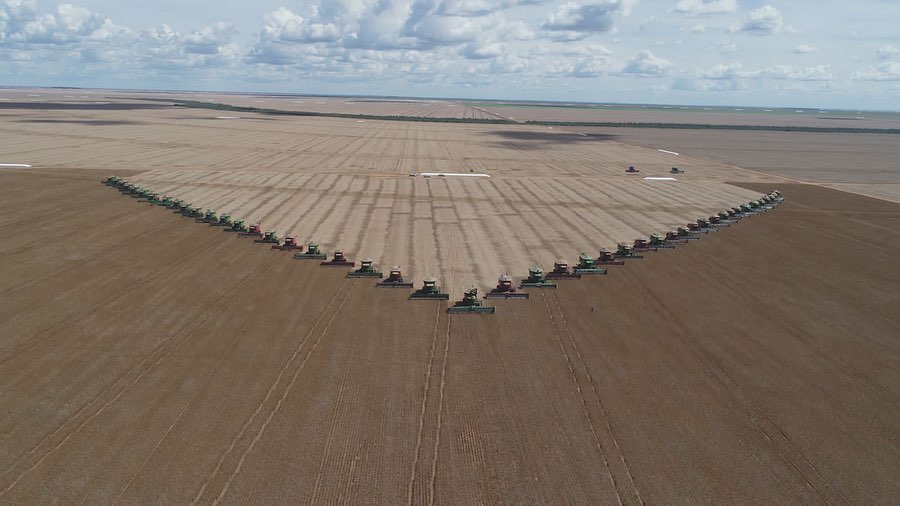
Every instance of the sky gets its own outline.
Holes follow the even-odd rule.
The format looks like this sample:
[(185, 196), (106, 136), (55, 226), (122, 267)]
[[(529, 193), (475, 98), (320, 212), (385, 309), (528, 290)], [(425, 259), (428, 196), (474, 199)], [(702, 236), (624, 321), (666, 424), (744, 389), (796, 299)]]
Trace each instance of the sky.
[(298, 93), (709, 105), (783, 106), (900, 110), (900, 0), (562, 0), (337, 0), (225, 2), (218, 0), (76, 0), (70, 4), (43, 0), (0, 0), (0, 85)]

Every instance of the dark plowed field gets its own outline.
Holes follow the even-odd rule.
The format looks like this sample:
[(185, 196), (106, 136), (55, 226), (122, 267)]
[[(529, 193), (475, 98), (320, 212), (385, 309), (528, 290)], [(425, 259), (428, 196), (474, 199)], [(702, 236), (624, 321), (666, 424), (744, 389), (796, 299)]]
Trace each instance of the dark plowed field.
[(347, 280), (341, 270), (325, 269), (126, 197), (99, 184), (99, 173), (0, 171), (0, 478), (0, 503), (73, 502), (385, 503), (781, 503), (814, 502), (894, 503), (900, 492), (900, 206), (813, 186), (784, 185), (788, 200), (778, 208), (685, 245), (612, 269), (608, 276), (565, 283), (557, 290), (533, 291), (529, 301), (498, 301), (495, 316), (446, 315), (444, 303), (406, 301), (402, 291), (375, 289), (371, 280)]

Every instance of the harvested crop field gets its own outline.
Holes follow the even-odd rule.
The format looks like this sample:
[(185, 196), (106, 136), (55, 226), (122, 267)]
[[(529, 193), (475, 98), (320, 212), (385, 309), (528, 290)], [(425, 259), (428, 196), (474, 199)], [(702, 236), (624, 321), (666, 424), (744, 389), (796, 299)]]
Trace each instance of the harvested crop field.
[[(354, 260), (370, 257), (385, 270), (397, 264), (417, 283), (431, 274), (456, 297), (468, 286), (492, 287), (501, 273), (524, 277), (534, 263), (549, 271), (558, 258), (573, 263), (581, 252), (596, 254), (599, 249), (672, 228), (759, 197), (760, 193), (725, 184), (727, 180), (771, 181), (773, 188), (782, 178), (740, 171), (732, 166), (638, 148), (600, 136), (589, 137), (537, 126), (418, 123), (250, 115), (246, 117), (218, 116), (215, 111), (168, 107), (135, 111), (96, 109), (84, 104), (73, 110), (7, 109), (0, 116), (1, 148), (7, 160), (46, 168), (105, 169), (108, 176), (124, 171), (142, 171), (129, 180), (192, 204), (262, 224), (263, 228), (298, 236), (301, 242), (317, 240), (327, 252), (340, 247)], [(421, 172), (472, 173), (491, 174), (491, 179), (409, 176)], [(673, 164), (686, 171), (673, 181), (645, 180), (644, 176), (667, 176)], [(624, 174), (629, 164), (639, 167), (641, 174)]]
[(537, 292), (528, 301), (498, 301), (495, 316), (447, 316), (444, 302), (406, 302), (403, 293), (374, 289), (371, 280), (348, 280), (339, 272), (298, 262), (225, 233), (135, 201), (99, 184), (106, 171), (37, 169), (0, 172), (0, 211), (5, 218), (0, 269), (0, 403), (0, 502), (228, 502), (537, 503), (676, 502), (755, 503), (822, 502), (891, 503), (900, 493), (900, 396), (899, 287), (900, 206), (809, 185), (780, 184), (788, 200), (777, 209), (687, 244), (622, 266), (608, 275)]

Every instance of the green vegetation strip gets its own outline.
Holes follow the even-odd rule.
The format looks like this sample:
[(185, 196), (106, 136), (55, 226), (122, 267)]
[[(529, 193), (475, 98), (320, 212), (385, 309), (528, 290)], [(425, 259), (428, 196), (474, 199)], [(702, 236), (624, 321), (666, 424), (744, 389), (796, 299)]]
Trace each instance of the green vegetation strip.
[[(872, 134), (900, 134), (900, 129), (790, 126), (764, 125), (735, 125), (713, 124), (669, 123), (598, 122), (533, 121), (523, 122), (530, 125), (573, 127), (636, 128), (671, 129), (767, 131), (788, 132)], [(297, 111), (229, 105), (220, 103), (183, 100), (176, 101), (165, 99), (144, 98), (140, 100), (172, 103), (177, 106), (222, 111), (288, 116), (319, 117), (392, 121), (443, 123), (496, 124), (517, 124), (517, 122), (503, 119), (491, 119), (407, 116), (301, 111)]]

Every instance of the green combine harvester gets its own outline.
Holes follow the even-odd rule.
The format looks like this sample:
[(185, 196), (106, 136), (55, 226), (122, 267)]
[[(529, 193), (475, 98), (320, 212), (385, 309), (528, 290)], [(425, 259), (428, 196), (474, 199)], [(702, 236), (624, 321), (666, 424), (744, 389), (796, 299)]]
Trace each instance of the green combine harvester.
[(579, 256), (578, 263), (573, 270), (575, 274), (582, 275), (607, 275), (607, 269), (597, 267), (594, 258), (582, 252)]
[(376, 270), (374, 266), (372, 258), (365, 258), (360, 261), (360, 267), (357, 269), (352, 271), (347, 274), (347, 278), (383, 278), (384, 274), (381, 272)]
[(203, 211), (201, 207), (188, 207), (186, 212), (186, 216), (193, 218), (202, 218), (204, 215)]
[(197, 222), (211, 224), (218, 224), (218, 217), (216, 212), (212, 209), (208, 209), (202, 217), (197, 220)]
[(320, 248), (320, 244), (316, 241), (310, 241), (307, 245), (306, 251), (301, 253), (295, 253), (293, 259), (302, 259), (321, 260), (326, 260), (327, 256), (321, 252)]
[(464, 292), (463, 298), (447, 309), (447, 312), (453, 314), (492, 314), (496, 312), (496, 307), (484, 306), (478, 296), (478, 292), (477, 288), (473, 287)]
[(218, 221), (212, 225), (218, 226), (225, 227), (231, 227), (233, 223), (230, 214), (225, 213), (220, 215)]
[(423, 287), (411, 294), (410, 298), (414, 300), (449, 300), (449, 294), (440, 292), (437, 283), (436, 279), (432, 277), (428, 277), (423, 282)]
[(557, 284), (547, 279), (542, 268), (538, 266), (532, 266), (529, 270), (528, 278), (521, 281), (520, 288), (558, 288)]
[(247, 233), (249, 229), (245, 224), (245, 220), (239, 219), (233, 221), (230, 227), (225, 230), (229, 232)]
[(277, 232), (273, 230), (270, 230), (265, 232), (264, 236), (262, 238), (254, 240), (255, 243), (262, 243), (273, 244), (277, 245), (280, 244), (280, 240), (278, 236), (277, 237)]

